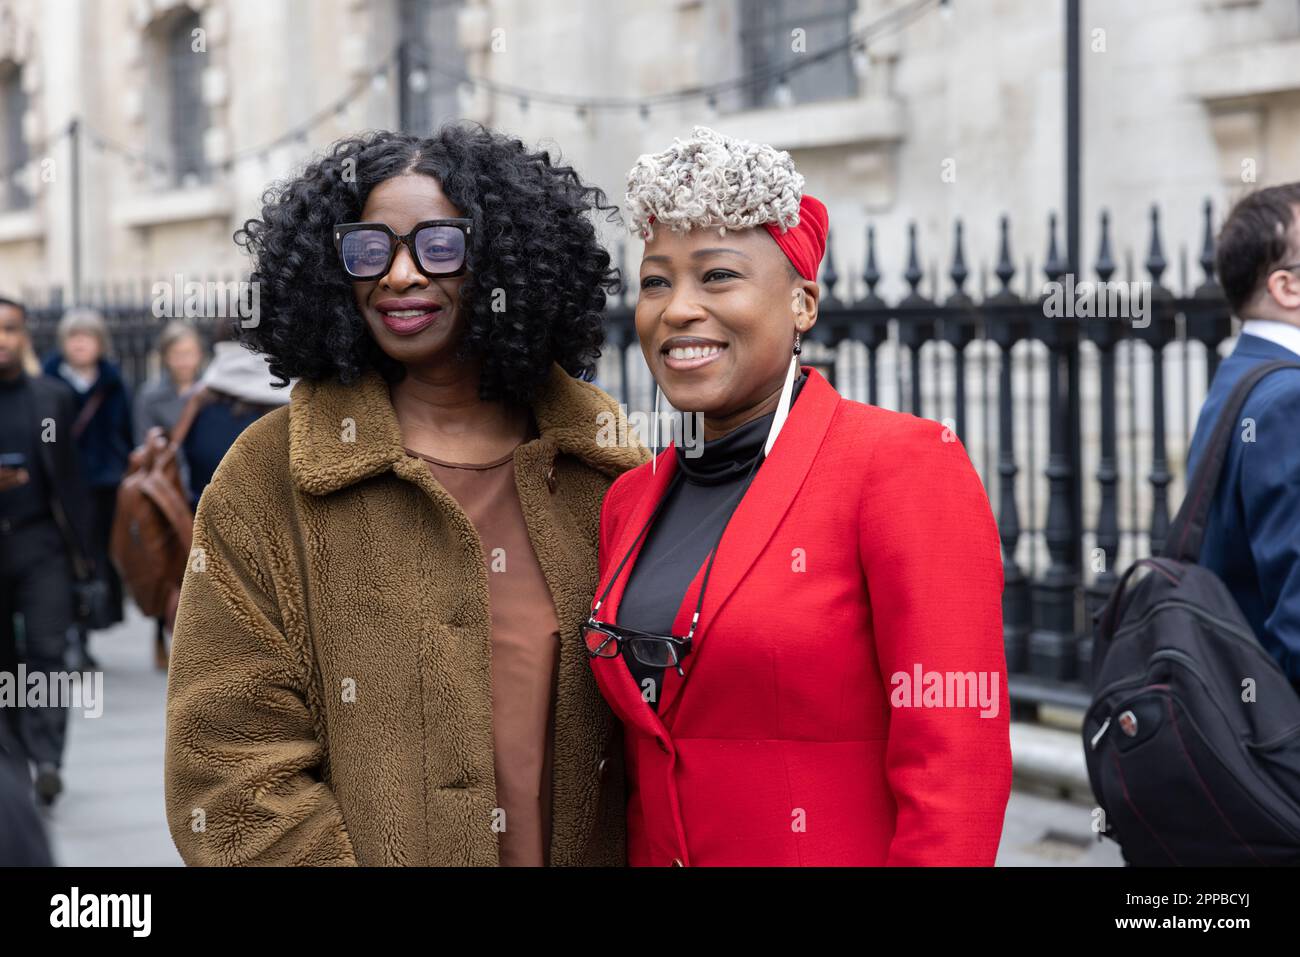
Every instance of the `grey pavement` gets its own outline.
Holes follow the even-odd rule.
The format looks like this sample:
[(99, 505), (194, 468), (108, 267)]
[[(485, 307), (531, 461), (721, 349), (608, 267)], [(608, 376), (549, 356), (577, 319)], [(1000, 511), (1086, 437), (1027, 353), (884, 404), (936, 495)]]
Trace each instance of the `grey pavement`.
[(91, 634), (90, 650), (103, 672), (103, 715), (92, 719), (76, 708), (71, 712), (63, 768), (64, 792), (45, 816), (56, 864), (83, 866), (165, 866), (182, 864), (166, 826), (162, 788), (166, 678), (153, 664), (153, 623), (128, 602), (126, 621), (113, 628)]
[(1048, 793), (1036, 793), (1027, 782), (1020, 781), (1013, 787), (996, 861), (998, 867), (1043, 866), (1116, 867), (1124, 864), (1117, 844), (1107, 839), (1099, 841), (1092, 831), (1092, 807)]
[[(98, 866), (164, 866), (181, 864), (165, 823), (162, 785), (166, 676), (153, 667), (153, 624), (128, 602), (127, 622), (91, 636), (91, 650), (104, 672), (103, 716), (90, 719), (77, 710), (72, 712), (64, 764), (64, 793), (46, 816), (56, 862), (63, 865)], [(1091, 830), (1091, 810), (1077, 732), (1017, 723), (1012, 730), (1013, 763), (1016, 767), (1016, 785), (1009, 801), (997, 866), (1122, 866), (1118, 848), (1110, 841), (1098, 842)]]

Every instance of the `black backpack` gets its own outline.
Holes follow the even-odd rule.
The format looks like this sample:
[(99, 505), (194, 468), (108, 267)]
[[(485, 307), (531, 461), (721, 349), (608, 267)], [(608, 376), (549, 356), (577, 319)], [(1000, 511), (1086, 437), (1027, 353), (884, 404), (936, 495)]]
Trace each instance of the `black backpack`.
[(1093, 697), (1083, 723), (1083, 744), (1091, 787), (1105, 816), (1102, 832), (1118, 841), (1129, 865), (1259, 865), (1300, 864), (1300, 697), (1271, 656), (1263, 649), (1224, 583), (1213, 573), (1197, 564), (1210, 508), (1239, 415), (1251, 389), (1266, 375), (1281, 368), (1300, 368), (1298, 363), (1275, 361), (1258, 366), (1245, 375), (1229, 397), (1169, 533), (1163, 556), (1139, 560), (1126, 570), (1097, 619), (1093, 656)]

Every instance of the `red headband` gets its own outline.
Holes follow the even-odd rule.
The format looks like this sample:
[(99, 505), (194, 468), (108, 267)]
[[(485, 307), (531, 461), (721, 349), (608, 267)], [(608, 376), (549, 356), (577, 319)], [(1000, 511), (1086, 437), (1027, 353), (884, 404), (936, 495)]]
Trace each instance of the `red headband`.
[(779, 224), (767, 223), (765, 227), (802, 277), (816, 282), (819, 266), (825, 251), (828, 228), (828, 214), (824, 203), (805, 193), (802, 198), (800, 206), (800, 217), (798, 225), (790, 228), (783, 233)]

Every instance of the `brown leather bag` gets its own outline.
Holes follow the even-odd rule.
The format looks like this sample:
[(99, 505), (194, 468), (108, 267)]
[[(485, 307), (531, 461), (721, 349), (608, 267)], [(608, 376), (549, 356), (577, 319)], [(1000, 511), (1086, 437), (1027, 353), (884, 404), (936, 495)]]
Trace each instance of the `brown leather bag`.
[(192, 547), (193, 518), (176, 455), (198, 412), (211, 398), (207, 388), (199, 388), (191, 394), (170, 436), (159, 426), (150, 427), (143, 443), (130, 454), (127, 472), (119, 487), (110, 542), (110, 556), (132, 598), (146, 616), (164, 619), (168, 629), (173, 625), (182, 582)]

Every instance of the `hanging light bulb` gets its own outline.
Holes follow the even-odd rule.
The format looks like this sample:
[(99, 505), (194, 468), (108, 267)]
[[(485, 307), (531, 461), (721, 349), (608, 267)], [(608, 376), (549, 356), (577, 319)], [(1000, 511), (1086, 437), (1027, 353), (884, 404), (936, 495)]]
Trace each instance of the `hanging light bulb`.
[(638, 109), (639, 117), (642, 128), (648, 128), (650, 124), (650, 108), (645, 104), (641, 104)]
[(383, 70), (379, 70), (372, 76), (371, 87), (375, 92), (380, 93), (386, 91), (388, 84), (387, 73)]
[(946, 21), (950, 20), (952, 16), (952, 4), (951, 0), (939, 0), (939, 11), (942, 18)]
[(416, 68), (409, 73), (407, 80), (409, 89), (414, 93), (421, 94), (428, 90), (429, 82), (428, 74), (422, 69)]
[(794, 97), (787, 78), (783, 75), (780, 78), (774, 91), (773, 98), (777, 105), (782, 108), (786, 108), (792, 105)]
[(706, 100), (706, 110), (707, 116), (711, 119), (717, 118), (718, 112), (718, 103), (716, 95), (710, 94)]

